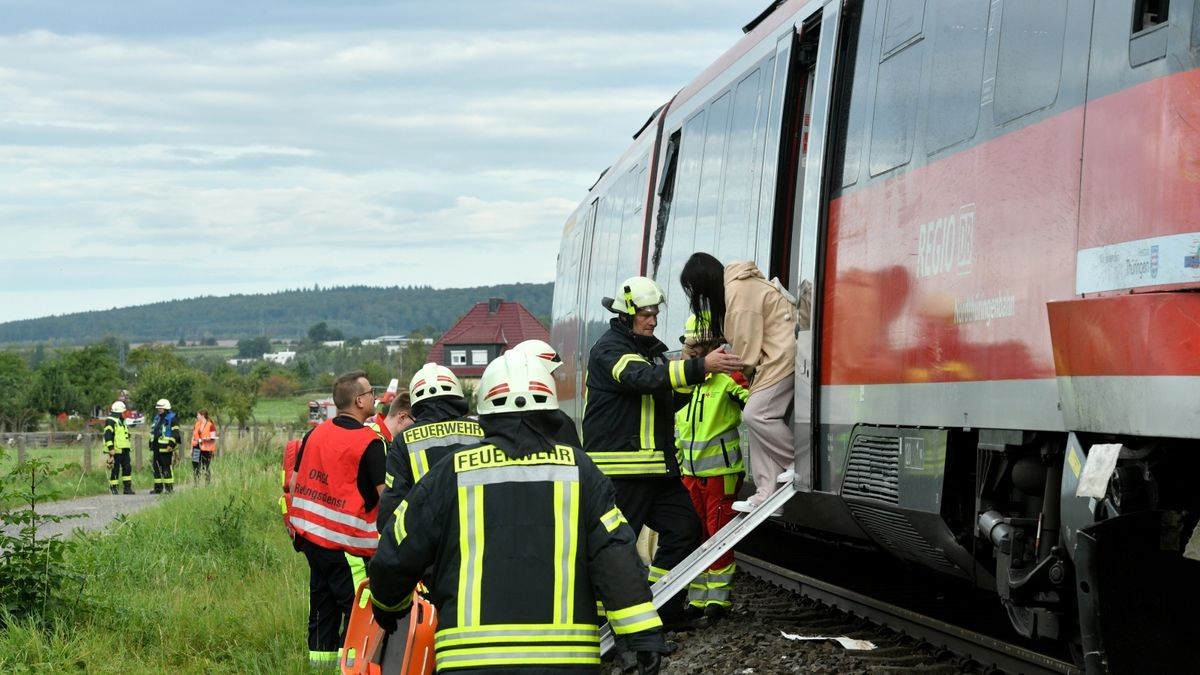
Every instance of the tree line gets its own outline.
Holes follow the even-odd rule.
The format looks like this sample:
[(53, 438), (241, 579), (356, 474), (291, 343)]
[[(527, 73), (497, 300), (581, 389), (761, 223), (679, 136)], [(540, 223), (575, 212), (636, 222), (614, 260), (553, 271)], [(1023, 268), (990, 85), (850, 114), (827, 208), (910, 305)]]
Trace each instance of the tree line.
[[(131, 347), (128, 342), (111, 336), (80, 348), (41, 349), (0, 351), (0, 431), (32, 431), (44, 424), (61, 428), (81, 428), (90, 417), (104, 417), (113, 401), (127, 391), (130, 408), (150, 412), (159, 398), (169, 398), (175, 411), (186, 420), (205, 407), (220, 424), (250, 424), (258, 397), (290, 396), (302, 392), (317, 392), (314, 397), (327, 398), (336, 374), (363, 369), (372, 383), (383, 385), (396, 376), (404, 385), (427, 360), (430, 346), (419, 341), (389, 355), (385, 346), (360, 344), (334, 348), (323, 346), (320, 340), (307, 337), (290, 347), (297, 352), (294, 360), (284, 366), (263, 361), (232, 366), (219, 354), (204, 352), (194, 356), (172, 344)], [(328, 337), (328, 326), (318, 322), (305, 335)], [(261, 348), (265, 338), (245, 338)], [(417, 340), (427, 336), (415, 331), (409, 335)]]
[(437, 289), (428, 286), (386, 287), (350, 286), (288, 290), (269, 294), (211, 296), (0, 323), (0, 343), (30, 343), (47, 342), (78, 345), (98, 342), (106, 336), (119, 336), (131, 342), (191, 341), (195, 342), (263, 336), (285, 339), (301, 339), (316, 322), (326, 322), (326, 329), (348, 337), (367, 338), (382, 335), (405, 335), (415, 330), (441, 334), (476, 303), (493, 297), (521, 303), (545, 322), (551, 311), (553, 283), (522, 283), (467, 288)]

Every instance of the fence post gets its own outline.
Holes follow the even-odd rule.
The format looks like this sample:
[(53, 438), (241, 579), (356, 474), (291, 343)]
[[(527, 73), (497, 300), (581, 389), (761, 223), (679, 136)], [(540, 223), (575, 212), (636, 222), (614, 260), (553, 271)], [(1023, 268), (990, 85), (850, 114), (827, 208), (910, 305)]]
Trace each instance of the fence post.
[(93, 437), (91, 433), (85, 432), (82, 434), (83, 446), (83, 460), (82, 462), (85, 473), (90, 473), (92, 469), (92, 463)]
[(27, 447), (27, 433), (22, 433), (17, 436), (17, 457), (18, 463), (22, 463), (26, 461)]
[(253, 447), (257, 447), (259, 440), (259, 426), (256, 425), (251, 428), (251, 440)]
[(144, 436), (140, 434), (133, 437), (133, 442), (135, 454), (134, 469), (140, 472), (143, 468), (143, 446)]

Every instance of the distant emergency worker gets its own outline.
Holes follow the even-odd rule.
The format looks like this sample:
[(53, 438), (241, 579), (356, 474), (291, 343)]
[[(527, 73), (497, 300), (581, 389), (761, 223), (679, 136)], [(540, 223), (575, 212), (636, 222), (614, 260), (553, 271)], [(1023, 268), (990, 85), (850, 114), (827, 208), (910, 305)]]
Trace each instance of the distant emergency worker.
[(383, 488), (384, 444), (376, 433), (362, 424), (374, 413), (374, 394), (364, 373), (360, 371), (342, 375), (334, 382), (333, 397), (338, 413), (334, 419), (326, 420), (306, 434), (298, 451), (296, 469), (292, 479), (288, 517), (296, 533), (296, 545), (305, 555), (310, 568), (308, 638), (309, 665), (320, 668), (336, 666), (358, 583), (366, 577), (365, 566), (377, 548), (376, 520), (379, 495)]
[[(701, 527), (687, 492), (681, 482), (674, 441), (674, 413), (687, 399), (686, 393), (710, 372), (730, 372), (740, 367), (740, 358), (715, 350), (703, 358), (668, 361), (663, 357), (668, 347), (653, 335), (664, 296), (657, 282), (639, 275), (623, 281), (614, 297), (601, 300), (604, 307), (617, 315), (590, 351), (585, 392), (586, 407), (583, 423), (583, 446), (597, 466), (613, 480), (617, 502), (636, 534), (645, 524), (659, 533), (659, 544), (650, 566), (650, 582), (656, 581), (699, 546)], [(661, 615), (668, 629), (687, 629), (693, 624), (684, 616), (683, 594), (661, 606)]]
[(387, 630), (409, 609), (413, 588), (431, 564), (431, 600), (437, 609), (436, 664), (438, 673), (490, 673), (534, 674), (600, 671), (600, 647), (595, 600), (604, 602), (613, 631), (635, 653), (642, 673), (656, 674), (666, 647), (643, 567), (635, 549), (633, 533), (615, 503), (612, 485), (580, 449), (555, 443), (552, 433), (557, 400), (553, 379), (537, 358), (512, 350), (489, 364), (480, 380), (477, 400), (484, 437), (481, 444), (457, 450), (446, 461), (438, 462), (401, 503), (391, 524), (382, 534), (379, 550), (369, 567), (373, 603), (379, 623)]
[(216, 424), (209, 418), (207, 409), (201, 409), (197, 413), (192, 432), (192, 458), (194, 483), (198, 484), (201, 471), (205, 473), (206, 484), (211, 483), (211, 463), (216, 450), (217, 440)]
[(124, 415), (126, 411), (126, 404), (118, 400), (111, 405), (110, 414), (105, 420), (104, 433), (104, 440), (110, 468), (110, 492), (114, 495), (118, 493), (118, 481), (123, 482), (123, 493), (133, 495), (132, 485), (131, 443), (129, 432), (124, 420)]
[[(553, 374), (562, 364), (562, 360), (554, 348), (543, 340), (529, 339), (515, 345), (511, 350), (533, 354), (543, 360), (549, 371)], [(575, 421), (560, 409), (556, 411), (559, 423), (555, 431), (554, 437), (558, 442), (576, 447), (582, 447)]]
[(152, 425), (150, 444), (154, 482), (153, 492), (157, 494), (173, 492), (174, 479), (172, 473), (175, 450), (180, 440), (177, 415), (171, 408), (170, 400), (163, 398), (156, 402), (156, 412)]
[[(683, 483), (700, 518), (703, 541), (710, 538), (735, 517), (732, 506), (742, 485), (745, 471), (738, 428), (748, 393), (746, 386), (736, 380), (742, 376), (736, 372), (731, 375), (713, 373), (707, 374), (704, 382), (693, 389), (687, 405), (676, 413), (676, 442)], [(714, 622), (727, 614), (731, 601), (732, 580), (737, 569), (731, 549), (696, 578), (689, 586), (688, 595), (689, 615), (703, 615)], [(704, 312), (699, 319), (694, 315), (689, 316), (682, 339), (684, 358), (703, 357), (721, 345), (707, 329), (709, 314)]]
[(456, 376), (448, 368), (428, 362), (411, 379), (409, 391), (411, 396), (414, 423), (400, 434), (388, 449), (386, 465), (386, 486), (380, 501), (380, 517), (377, 524), (382, 533), (396, 508), (415, 484), (439, 461), (461, 447), (477, 443), (482, 434), (479, 423), (467, 418), (469, 403), (463, 398), (461, 386)]
[(386, 412), (377, 413), (364, 424), (375, 431), (387, 446), (392, 443), (396, 434), (412, 425), (414, 421), (412, 412), (411, 397), (407, 391), (394, 393)]

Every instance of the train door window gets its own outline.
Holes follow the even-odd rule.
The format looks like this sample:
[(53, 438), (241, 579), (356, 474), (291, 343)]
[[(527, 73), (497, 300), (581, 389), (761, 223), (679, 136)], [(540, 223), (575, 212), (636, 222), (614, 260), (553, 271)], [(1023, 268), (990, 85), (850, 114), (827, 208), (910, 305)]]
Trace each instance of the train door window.
[(1166, 28), (1169, 17), (1169, 0), (1136, 0), (1133, 4), (1133, 12), (1129, 50), (1130, 66), (1135, 67), (1164, 58), (1167, 50), (1168, 34)]
[(900, 47), (910, 41), (914, 41), (920, 37), (922, 33), (926, 0), (891, 0), (887, 7), (882, 48), (882, 53), (887, 54), (898, 51)]
[(702, 162), (699, 195), (696, 212), (696, 230), (694, 246), (698, 250), (710, 252), (714, 250), (716, 243), (716, 230), (727, 144), (732, 96), (731, 92), (726, 92), (714, 101), (709, 107)]
[(751, 214), (758, 161), (761, 155), (762, 137), (757, 128), (760, 106), (760, 70), (757, 68), (739, 82), (735, 89), (728, 144), (728, 163), (723, 191), (715, 254), (720, 260), (743, 260), (752, 257), (753, 220)]
[(1200, 50), (1200, 0), (1195, 0), (1192, 12), (1191, 43), (1191, 48), (1194, 52)]
[(1053, 104), (1059, 90), (1065, 32), (1067, 4), (1066, 0), (1006, 0), (1002, 5), (1001, 25), (996, 70), (993, 115), (996, 125), (1003, 124)]
[[(860, 171), (863, 139), (865, 133), (869, 86), (868, 75), (873, 44), (871, 39), (860, 39), (860, 34), (867, 30), (867, 35), (873, 35), (873, 15), (869, 21), (863, 19), (863, 14), (875, 11), (873, 3), (869, 7), (854, 5), (846, 11), (851, 23), (842, 31), (843, 43), (838, 52), (838, 64), (842, 71), (835, 81), (836, 106), (834, 111), (836, 132), (831, 150), (833, 162), (831, 176), (840, 176), (839, 185), (844, 188), (857, 183)], [(863, 76), (855, 76), (861, 72)]]
[(931, 79), (926, 108), (926, 145), (930, 154), (975, 136), (978, 123), (990, 0), (937, 0), (933, 18)]
[(659, 203), (656, 221), (653, 249), (651, 257), (651, 275), (656, 277), (666, 241), (674, 191), (680, 141), (680, 131), (676, 131), (670, 136), (664, 153), (663, 166), (659, 187), (657, 191)]
[(877, 72), (875, 105), (872, 126), (869, 167), (871, 175), (875, 176), (904, 165), (910, 161), (914, 142), (923, 65), (923, 34), (924, 0), (890, 0), (885, 21), (880, 61)]

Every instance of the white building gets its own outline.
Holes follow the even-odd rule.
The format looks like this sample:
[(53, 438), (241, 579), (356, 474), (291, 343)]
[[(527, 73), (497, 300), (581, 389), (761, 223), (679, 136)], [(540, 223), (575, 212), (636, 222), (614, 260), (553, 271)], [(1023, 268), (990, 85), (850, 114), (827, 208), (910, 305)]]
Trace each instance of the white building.
[(285, 365), (294, 359), (296, 355), (296, 351), (281, 351), (274, 353), (263, 353), (263, 359), (280, 365)]

